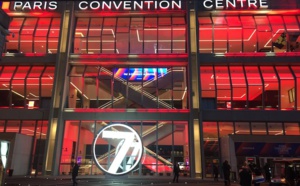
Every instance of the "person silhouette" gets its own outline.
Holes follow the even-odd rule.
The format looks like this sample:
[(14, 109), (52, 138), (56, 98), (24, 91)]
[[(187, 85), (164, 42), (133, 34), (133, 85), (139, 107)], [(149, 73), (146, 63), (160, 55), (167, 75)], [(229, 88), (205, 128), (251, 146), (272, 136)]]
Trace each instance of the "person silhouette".
[(176, 181), (178, 183), (179, 176), (180, 168), (178, 163), (175, 163), (173, 169), (174, 176), (173, 179), (173, 183)]
[(76, 162), (73, 167), (72, 174), (72, 176), (73, 186), (77, 185), (77, 182), (76, 177), (78, 176), (79, 166)]

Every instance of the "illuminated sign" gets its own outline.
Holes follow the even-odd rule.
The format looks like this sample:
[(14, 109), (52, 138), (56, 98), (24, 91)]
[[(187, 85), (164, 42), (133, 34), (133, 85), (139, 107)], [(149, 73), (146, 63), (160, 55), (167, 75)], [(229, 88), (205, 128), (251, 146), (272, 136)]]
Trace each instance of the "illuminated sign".
[(208, 10), (217, 9), (217, 10), (232, 9), (269, 9), (268, 0), (204, 0), (203, 3), (203, 7)]
[(58, 7), (58, 2), (54, 1), (15, 1), (12, 6), (12, 10), (17, 11), (17, 10), (21, 11), (36, 10), (56, 10)]
[(175, 0), (171, 1), (169, 0), (165, 0), (159, 1), (153, 0), (151, 1), (82, 1), (77, 3), (78, 5), (79, 10), (112, 10), (129, 11), (150, 10), (181, 10), (182, 8), (182, 4), (181, 0)]
[(162, 77), (167, 74), (167, 68), (118, 68), (114, 69), (114, 76), (120, 78), (131, 81), (144, 81), (155, 80)]
[(6, 168), (7, 159), (8, 155), (9, 146), (9, 142), (4, 141), (0, 141), (0, 147), (1, 157), (0, 159), (2, 162), (3, 167)]
[[(184, 6), (181, 0), (165, 0), (159, 1), (155, 0), (133, 1), (111, 1), (107, 0), (105, 1), (74, 1), (76, 10), (87, 10), (110, 11), (136, 11), (159, 10), (182, 10)], [(4, 1), (2, 7), (5, 7), (6, 10), (8, 6), (10, 10), (15, 11), (55, 11), (59, 9), (65, 1)]]
[[(122, 124), (113, 124), (107, 126), (100, 130), (94, 140), (93, 145), (93, 156), (97, 166), (103, 171), (110, 174), (115, 175), (122, 175), (127, 173), (133, 170), (139, 163), (141, 159), (143, 151), (143, 147), (141, 139), (137, 132), (132, 128), (126, 125)], [(98, 141), (103, 143), (103, 140), (107, 142), (109, 146), (113, 146), (115, 148), (108, 148), (111, 149), (107, 153), (103, 155), (103, 154), (98, 157), (96, 153), (96, 146)]]

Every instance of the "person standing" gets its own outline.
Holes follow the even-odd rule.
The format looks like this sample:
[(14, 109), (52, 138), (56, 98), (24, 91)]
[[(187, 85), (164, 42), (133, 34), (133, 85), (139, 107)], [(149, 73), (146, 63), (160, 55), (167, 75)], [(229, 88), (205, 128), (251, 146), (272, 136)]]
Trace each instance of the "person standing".
[(175, 163), (173, 169), (174, 176), (173, 180), (173, 184), (175, 181), (175, 179), (178, 184), (179, 175), (180, 169), (180, 168), (178, 163)]
[(226, 159), (223, 163), (222, 170), (223, 168), (224, 182), (225, 186), (230, 186), (230, 173), (231, 167)]
[(72, 176), (73, 186), (77, 185), (77, 182), (76, 177), (78, 176), (79, 166), (76, 162), (74, 166), (73, 165)]
[(264, 167), (265, 177), (267, 182), (270, 182), (271, 180), (271, 171), (270, 164), (268, 163), (266, 163)]
[(243, 186), (251, 186), (252, 182), (252, 175), (250, 170), (246, 167), (242, 167), (242, 169), (239, 174), (240, 180), (240, 185)]
[(219, 169), (218, 168), (214, 163), (213, 168), (214, 181), (217, 181), (218, 183)]

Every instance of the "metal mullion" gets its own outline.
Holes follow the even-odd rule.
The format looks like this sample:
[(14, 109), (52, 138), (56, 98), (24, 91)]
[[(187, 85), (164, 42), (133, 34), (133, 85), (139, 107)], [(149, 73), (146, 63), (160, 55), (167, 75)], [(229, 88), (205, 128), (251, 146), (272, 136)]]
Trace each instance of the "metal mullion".
[(46, 37), (47, 41), (46, 42), (46, 53), (48, 53), (49, 49), (49, 39), (50, 29), (52, 25), (54, 17), (53, 19), (52, 17), (49, 24), (48, 31)]
[(37, 19), (34, 30), (32, 36), (32, 44), (33, 42), (32, 47), (32, 52), (35, 53), (34, 46), (35, 48), (35, 37), (37, 36), (35, 36), (38, 25), (38, 23), (41, 18), (37, 18)]
[(242, 45), (241, 51), (244, 52), (244, 28), (241, 20), (241, 16), (239, 16), (241, 15), (237, 16), (241, 24), (241, 30), (242, 28), (241, 35), (241, 47)]
[[(190, 48), (190, 44), (188, 44), (188, 42), (190, 39), (191, 38), (191, 34), (189, 30), (189, 23), (188, 23), (189, 21), (187, 17), (191, 15), (189, 14), (188, 16), (187, 13), (185, 17), (184, 15), (185, 25), (185, 45), (184, 43), (185, 49), (185, 53), (190, 53), (191, 49)], [(196, 38), (198, 38), (197, 44), (197, 48), (196, 50), (198, 51), (197, 54), (199, 54), (199, 39), (200, 41), (199, 34), (199, 28), (200, 30), (199, 26), (198, 15), (196, 18), (196, 29), (197, 27), (196, 32)]]
[[(159, 84), (158, 86), (158, 77), (156, 80), (156, 98), (157, 104), (157, 108), (160, 108), (159, 101), (159, 96), (157, 95), (159, 94), (158, 90), (159, 92), (158, 88)], [(156, 69), (157, 71), (157, 66)], [(156, 73), (157, 73), (157, 72), (156, 71)]]
[(80, 140), (81, 132), (80, 133), (81, 129), (80, 131), (82, 125), (82, 121), (80, 121), (79, 123), (78, 130), (79, 128), (77, 135), (77, 140), (76, 147), (75, 151), (74, 158), (76, 161), (74, 162), (77, 162), (78, 152)]
[[(128, 81), (129, 77), (130, 76), (127, 76), (126, 81), (126, 85), (125, 100), (125, 108), (128, 108), (129, 97), (128, 99), (129, 95), (129, 79)], [(128, 72), (130, 72), (130, 68), (128, 65), (127, 69), (128, 67)], [(143, 78), (143, 75), (142, 76)]]
[(258, 37), (259, 30), (258, 32), (257, 30), (257, 26), (254, 14), (252, 17), (255, 25), (255, 30), (257, 31), (256, 35), (256, 52), (259, 52), (259, 42), (258, 44), (259, 37), (258, 39), (259, 35)]
[(96, 97), (96, 106), (98, 109), (100, 105), (99, 102), (100, 104), (99, 97), (99, 92), (100, 86), (99, 88), (100, 81), (99, 83), (100, 79), (99, 81), (100, 77), (99, 75), (101, 72), (101, 68), (102, 67), (98, 66), (98, 70), (96, 80), (96, 90), (97, 88), (96, 92), (97, 96)]
[(227, 66), (228, 74), (229, 74), (229, 78), (231, 93), (231, 99), (230, 97), (231, 106), (230, 110), (233, 110), (233, 90), (234, 92), (233, 87), (232, 81), (231, 77), (232, 79), (231, 75), (230, 66)]
[(114, 34), (115, 32), (114, 39), (114, 52), (116, 55), (117, 48), (116, 50), (117, 44), (117, 25), (119, 18), (118, 16), (116, 19), (115, 25), (115, 29)]
[(86, 51), (88, 55), (89, 51), (88, 53), (89, 50), (88, 46), (89, 42), (89, 37), (90, 27), (91, 19), (93, 18), (89, 18), (88, 27), (86, 28), (88, 28), (86, 36)]
[(12, 97), (12, 82), (14, 78), (13, 78), (15, 75), (19, 67), (20, 66), (17, 66), (12, 75), (10, 82), (10, 86), (9, 87), (10, 91), (9, 95), (10, 99), (10, 104), (9, 108), (12, 108), (12, 100), (13, 102)]
[(20, 120), (19, 130), (18, 133), (21, 134), (22, 124), (23, 126), (23, 120)]
[(24, 108), (26, 108), (26, 104), (27, 94), (27, 85), (26, 87), (27, 83), (27, 80), (30, 73), (33, 67), (34, 66), (31, 66), (27, 73), (25, 77), (24, 84)]
[(24, 18), (24, 19), (21, 26), (19, 31), (18, 44), (18, 50), (20, 54), (21, 52), (21, 48), (20, 47), (21, 43), (20, 45), (21, 41), (21, 35), (25, 22), (28, 18)]
[(227, 35), (226, 42), (226, 53), (230, 52), (229, 51), (229, 38), (228, 40), (229, 36), (229, 26), (226, 18), (227, 18), (225, 14), (224, 17), (223, 17), (226, 22), (227, 25), (225, 26), (227, 26), (226, 31), (227, 29), (226, 37)]
[(82, 108), (84, 108), (84, 97), (85, 99), (84, 95), (85, 93), (84, 89), (85, 85), (85, 73), (87, 69), (88, 66), (86, 64), (82, 75), (81, 78), (82, 83), (81, 88), (82, 92), (81, 90), (82, 104), (81, 103)]
[(210, 17), (212, 25), (212, 53), (215, 53), (215, 47), (214, 49), (215, 44), (214, 39), (215, 41), (215, 28), (214, 30), (215, 26), (215, 25), (212, 18), (212, 15), (210, 15)]
[(218, 102), (217, 93), (218, 92), (216, 78), (215, 70), (215, 66), (213, 64), (212, 68), (213, 70), (214, 84), (215, 88), (214, 86), (215, 94), (215, 99), (216, 97), (215, 101), (216, 109), (218, 109), (217, 106), (217, 100)]
[(41, 101), (42, 95), (42, 77), (47, 67), (45, 65), (44, 68), (41, 73), (39, 79), (39, 103), (40, 103), (39, 107), (41, 108), (42, 99)]
[(157, 21), (156, 19), (157, 23), (156, 21), (156, 34), (157, 34), (156, 38), (157, 38), (156, 44), (157, 50), (156, 48), (157, 52), (156, 54), (159, 54), (159, 18), (160, 17), (156, 16)]
[(143, 34), (143, 41), (142, 46), (143, 44), (142, 49), (142, 54), (146, 53), (145, 52), (145, 41), (144, 43), (145, 37), (145, 19), (147, 18), (143, 17), (143, 22), (142, 26)]
[(101, 28), (100, 35), (100, 52), (102, 55), (103, 51), (103, 41), (102, 43), (103, 37), (103, 33), (104, 21), (105, 17), (103, 17), (102, 20)]
[(269, 25), (271, 32), (271, 42), (272, 40), (271, 44), (272, 42), (271, 48), (271, 52), (274, 52), (273, 39), (274, 38), (273, 29), (268, 15), (266, 15), (267, 17), (268, 23), (269, 21)]
[(128, 49), (127, 54), (130, 54), (131, 49), (130, 51), (131, 44), (130, 46), (131, 42), (131, 27), (132, 17), (129, 17), (129, 21), (128, 28), (129, 32), (128, 33), (128, 40), (129, 38), (128, 43)]
[[(112, 109), (114, 106), (114, 101), (113, 103), (114, 99), (114, 78), (115, 72), (113, 69), (112, 74), (110, 78), (111, 80), (110, 84), (111, 82), (111, 88), (110, 93), (111, 91), (111, 104), (112, 102), (111, 107)], [(115, 68), (117, 67), (112, 67)]]
[(171, 97), (171, 103), (172, 109), (176, 108), (174, 106), (174, 75), (173, 68), (175, 67), (171, 67), (171, 73), (172, 71), (171, 78), (172, 79), (171, 84), (172, 89), (171, 91), (171, 95), (172, 99)]
[[(284, 33), (287, 33), (287, 30), (286, 23), (283, 18), (283, 15), (281, 15), (282, 21), (283, 21), (283, 25), (285, 30), (284, 29)], [(286, 52), (290, 51), (289, 50), (289, 43), (287, 39), (288, 38), (285, 38), (286, 42)]]
[(245, 80), (246, 84), (246, 94), (247, 92), (246, 97), (246, 104), (247, 108), (245, 109), (249, 110), (249, 84), (246, 73), (245, 66), (244, 65), (242, 66)]
[(3, 132), (6, 133), (7, 123), (9, 121), (5, 120), (4, 123), (4, 127)]
[[(144, 102), (144, 78), (142, 78), (142, 85), (140, 86), (142, 86), (141, 91), (141, 102), (143, 106)], [(142, 77), (143, 77), (144, 72), (144, 68), (142, 68)]]
[[(296, 93), (298, 92), (297, 83), (298, 80), (297, 77), (294, 72), (290, 65), (288, 67), (290, 70), (292, 74), (294, 79), (294, 83), (295, 95), (294, 100), (295, 98), (294, 109), (294, 110), (298, 110), (298, 106), (297, 102), (298, 100), (298, 96), (296, 96), (297, 94)], [(293, 95), (293, 92), (292, 93)]]
[(34, 154), (36, 147), (36, 139), (37, 125), (38, 121), (36, 120), (35, 119), (34, 133), (32, 138), (32, 142), (30, 143), (32, 143), (30, 153), (29, 162), (30, 162), (28, 166), (28, 170), (27, 173), (30, 174), (31, 172), (31, 167), (33, 167)]
[(263, 76), (261, 71), (261, 67), (259, 65), (258, 67), (258, 71), (262, 81), (262, 108), (264, 111), (265, 107), (265, 80)]
[(278, 85), (279, 83), (278, 87), (279, 91), (278, 89), (278, 110), (281, 110), (281, 79), (275, 66), (272, 66), (275, 73), (277, 77)]
[(173, 24), (173, 16), (171, 16), (171, 20), (169, 21), (171, 21), (170, 25), (171, 31), (171, 53), (173, 53), (173, 36), (174, 38), (173, 33), (174, 29)]

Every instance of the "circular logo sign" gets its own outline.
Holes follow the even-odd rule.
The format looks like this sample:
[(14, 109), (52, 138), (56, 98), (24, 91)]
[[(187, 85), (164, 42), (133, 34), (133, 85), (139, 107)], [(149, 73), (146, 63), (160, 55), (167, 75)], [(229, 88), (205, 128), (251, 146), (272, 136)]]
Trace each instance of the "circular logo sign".
[[(141, 139), (137, 132), (132, 128), (126, 125), (122, 124), (111, 124), (101, 129), (94, 139), (93, 146), (93, 155), (97, 166), (103, 171), (110, 174), (115, 175), (122, 175), (127, 173), (133, 170), (137, 166), (141, 159), (143, 151), (143, 147)], [(102, 145), (108, 145), (106, 147)], [(105, 148), (105, 152), (103, 151)]]

